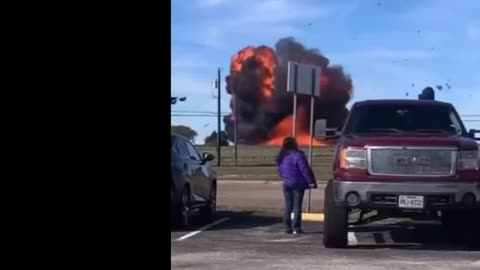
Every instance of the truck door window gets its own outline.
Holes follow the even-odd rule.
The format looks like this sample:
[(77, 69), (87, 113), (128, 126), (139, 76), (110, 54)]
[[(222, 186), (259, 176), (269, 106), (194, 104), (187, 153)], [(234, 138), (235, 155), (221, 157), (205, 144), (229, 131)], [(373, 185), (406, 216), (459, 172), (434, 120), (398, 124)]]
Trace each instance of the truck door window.
[(456, 116), (454, 112), (450, 111), (449, 116), (450, 119), (452, 123), (451, 125), (455, 130), (457, 135), (462, 135), (462, 126), (460, 121), (457, 116)]

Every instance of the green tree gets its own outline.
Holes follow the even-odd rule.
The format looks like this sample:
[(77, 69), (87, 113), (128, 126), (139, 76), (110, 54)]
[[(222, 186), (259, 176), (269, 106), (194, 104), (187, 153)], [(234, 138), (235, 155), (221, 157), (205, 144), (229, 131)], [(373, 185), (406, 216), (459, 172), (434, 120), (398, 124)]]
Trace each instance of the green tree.
[(196, 131), (191, 128), (187, 126), (181, 125), (173, 125), (175, 126), (171, 126), (171, 132), (172, 132), (176, 133), (185, 137), (189, 140), (193, 142), (194, 142), (195, 138), (198, 134)]
[[(216, 146), (217, 144), (217, 132), (215, 131), (213, 131), (210, 135), (205, 138), (205, 145), (210, 146)], [(220, 134), (220, 145), (223, 146), (228, 146), (229, 144), (229, 142), (226, 134), (225, 131), (221, 131)]]

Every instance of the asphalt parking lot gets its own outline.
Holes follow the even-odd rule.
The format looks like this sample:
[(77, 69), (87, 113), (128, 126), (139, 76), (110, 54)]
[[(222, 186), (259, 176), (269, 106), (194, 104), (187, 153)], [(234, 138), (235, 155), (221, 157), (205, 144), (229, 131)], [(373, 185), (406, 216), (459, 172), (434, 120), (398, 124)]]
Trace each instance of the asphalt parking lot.
[[(218, 212), (216, 220), (213, 224), (205, 224), (196, 219), (192, 228), (183, 230), (171, 229), (171, 261), (172, 269), (288, 269), (353, 269), (357, 270), (370, 269), (480, 269), (480, 250), (478, 246), (478, 229), (473, 224), (470, 228), (457, 232), (449, 232), (440, 224), (433, 221), (414, 222), (407, 219), (391, 219), (351, 228), (349, 234), (349, 248), (340, 250), (326, 249), (322, 246), (322, 233), (323, 229), (321, 221), (307, 221), (303, 223), (305, 235), (285, 235), (282, 229), (280, 211), (266, 211), (224, 210)], [(201, 228), (207, 226), (206, 230)]]

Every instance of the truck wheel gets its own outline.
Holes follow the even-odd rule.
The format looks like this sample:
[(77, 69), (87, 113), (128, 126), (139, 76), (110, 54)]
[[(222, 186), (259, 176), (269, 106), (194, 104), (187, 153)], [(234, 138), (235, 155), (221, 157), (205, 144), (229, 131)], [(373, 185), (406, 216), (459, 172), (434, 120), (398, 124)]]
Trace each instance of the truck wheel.
[(207, 221), (211, 221), (215, 218), (216, 210), (216, 186), (214, 183), (210, 189), (210, 194), (209, 199), (206, 206), (201, 208), (200, 210), (200, 214), (203, 220)]
[(455, 230), (459, 229), (462, 225), (466, 224), (466, 217), (465, 213), (452, 211), (443, 211), (442, 214), (441, 219), (442, 223), (447, 229), (451, 230)]
[(334, 197), (333, 182), (329, 181), (326, 187), (325, 192), (325, 203), (324, 207), (325, 213), (324, 220), (323, 241), (323, 245), (327, 248), (346, 248), (348, 245), (348, 212), (346, 207), (335, 206)]

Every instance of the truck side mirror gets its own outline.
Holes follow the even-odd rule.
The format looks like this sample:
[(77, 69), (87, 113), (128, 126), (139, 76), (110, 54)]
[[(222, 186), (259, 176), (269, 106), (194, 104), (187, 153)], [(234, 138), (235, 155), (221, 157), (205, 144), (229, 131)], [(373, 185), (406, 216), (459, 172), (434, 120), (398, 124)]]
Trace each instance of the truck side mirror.
[(480, 133), (480, 130), (470, 129), (468, 134), (469, 134), (470, 137), (476, 140), (480, 140), (480, 138), (479, 137), (475, 137), (476, 132), (477, 133)]
[(327, 128), (327, 121), (324, 119), (318, 119), (320, 120), (316, 120), (314, 130), (314, 137), (321, 140), (334, 139), (338, 138), (340, 135), (336, 128)]

